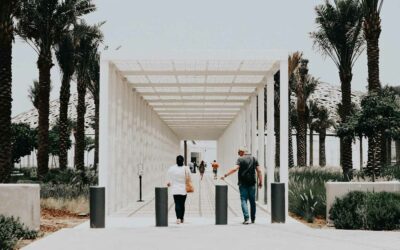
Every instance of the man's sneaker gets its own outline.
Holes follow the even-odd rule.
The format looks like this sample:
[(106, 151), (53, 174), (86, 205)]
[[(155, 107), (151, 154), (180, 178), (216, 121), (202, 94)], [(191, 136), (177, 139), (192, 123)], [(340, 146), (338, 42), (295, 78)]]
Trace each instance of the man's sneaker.
[(181, 224), (181, 220), (179, 219), (177, 219), (176, 223), (179, 224)]
[(245, 220), (242, 224), (247, 225), (250, 223), (249, 220)]
[(251, 220), (251, 223), (254, 224), (255, 222), (255, 220)]

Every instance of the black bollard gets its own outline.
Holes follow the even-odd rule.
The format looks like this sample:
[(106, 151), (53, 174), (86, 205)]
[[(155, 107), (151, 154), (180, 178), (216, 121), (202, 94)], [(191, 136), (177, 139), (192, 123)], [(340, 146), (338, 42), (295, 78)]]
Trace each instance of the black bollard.
[(168, 225), (168, 189), (165, 187), (156, 187), (155, 190), (155, 200), (156, 220), (156, 226), (159, 227), (167, 227)]
[(228, 189), (227, 185), (216, 185), (215, 208), (215, 213), (216, 225), (227, 225), (228, 223)]
[(283, 183), (271, 183), (271, 222), (274, 223), (285, 223), (285, 184)]
[(105, 226), (105, 187), (99, 187), (95, 186), (97, 187), (90, 187), (90, 227), (93, 228), (104, 228)]
[(139, 200), (136, 202), (144, 202), (144, 200), (142, 200), (142, 175), (139, 175)]

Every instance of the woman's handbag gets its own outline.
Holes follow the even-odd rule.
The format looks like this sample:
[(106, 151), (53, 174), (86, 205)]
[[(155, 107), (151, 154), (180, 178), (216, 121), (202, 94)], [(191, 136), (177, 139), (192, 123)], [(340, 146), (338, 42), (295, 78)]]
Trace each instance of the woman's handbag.
[(190, 193), (194, 192), (194, 189), (192, 181), (190, 176), (189, 173), (187, 173), (186, 169), (185, 171), (185, 176), (186, 192), (189, 193)]

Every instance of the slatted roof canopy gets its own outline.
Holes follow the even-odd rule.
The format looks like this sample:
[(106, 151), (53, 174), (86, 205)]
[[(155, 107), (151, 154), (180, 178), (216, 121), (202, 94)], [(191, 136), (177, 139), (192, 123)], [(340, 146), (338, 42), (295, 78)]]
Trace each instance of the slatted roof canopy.
[(257, 88), (265, 85), (266, 77), (276, 72), (279, 66), (279, 60), (220, 60), (214, 59), (212, 60), (113, 60), (112, 62), (127, 82), (131, 84), (132, 88), (140, 94), (176, 134), (182, 138), (192, 135), (207, 134), (217, 138), (226, 128), (249, 100), (251, 96), (256, 94)]

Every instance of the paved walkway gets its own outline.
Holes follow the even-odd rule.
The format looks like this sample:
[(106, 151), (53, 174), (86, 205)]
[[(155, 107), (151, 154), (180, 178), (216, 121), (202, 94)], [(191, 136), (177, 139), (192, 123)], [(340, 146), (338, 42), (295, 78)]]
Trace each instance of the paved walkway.
[[(201, 181), (199, 174), (192, 174), (192, 180), (195, 188), (195, 192), (191, 194), (188, 194), (186, 205), (185, 218), (189, 219), (192, 218), (214, 218), (215, 214), (215, 185), (220, 184), (224, 185), (228, 184), (228, 218), (242, 217), (239, 195), (237, 190), (237, 186), (225, 181), (218, 180), (214, 180), (211, 173), (206, 173)], [(153, 195), (145, 198), (145, 203), (137, 203), (133, 204), (113, 215), (113, 217), (124, 217), (145, 218), (149, 217), (154, 218), (154, 212), (155, 202)], [(172, 194), (169, 197), (169, 219), (174, 222), (175, 214)], [(267, 213), (265, 207), (259, 207), (257, 214), (258, 217), (267, 218)]]
[(175, 224), (175, 216), (171, 197), (169, 201), (169, 228), (155, 228), (154, 207), (154, 198), (146, 197), (147, 202), (134, 204), (111, 217), (107, 217), (105, 229), (90, 229), (88, 221), (72, 229), (63, 229), (43, 239), (37, 241), (24, 248), (28, 250), (43, 250), (50, 249), (69, 250), (104, 249), (175, 250), (194, 250), (201, 249), (214, 250), (228, 249), (232, 250), (257, 249), (280, 249), (285, 250), (302, 249), (309, 250), (313, 249), (368, 250), (377, 249), (400, 250), (400, 232), (384, 232), (350, 231), (327, 229), (312, 229), (288, 217), (287, 224), (269, 224), (270, 215), (266, 212), (265, 207), (258, 206), (256, 224), (242, 225), (242, 217), (238, 193), (235, 185), (229, 184), (228, 193), (229, 204), (228, 215), (228, 225), (215, 226), (214, 201), (215, 182), (208, 174), (201, 182), (196, 174), (193, 178), (195, 184), (196, 192), (188, 196), (185, 220), (184, 224), (179, 225)]

